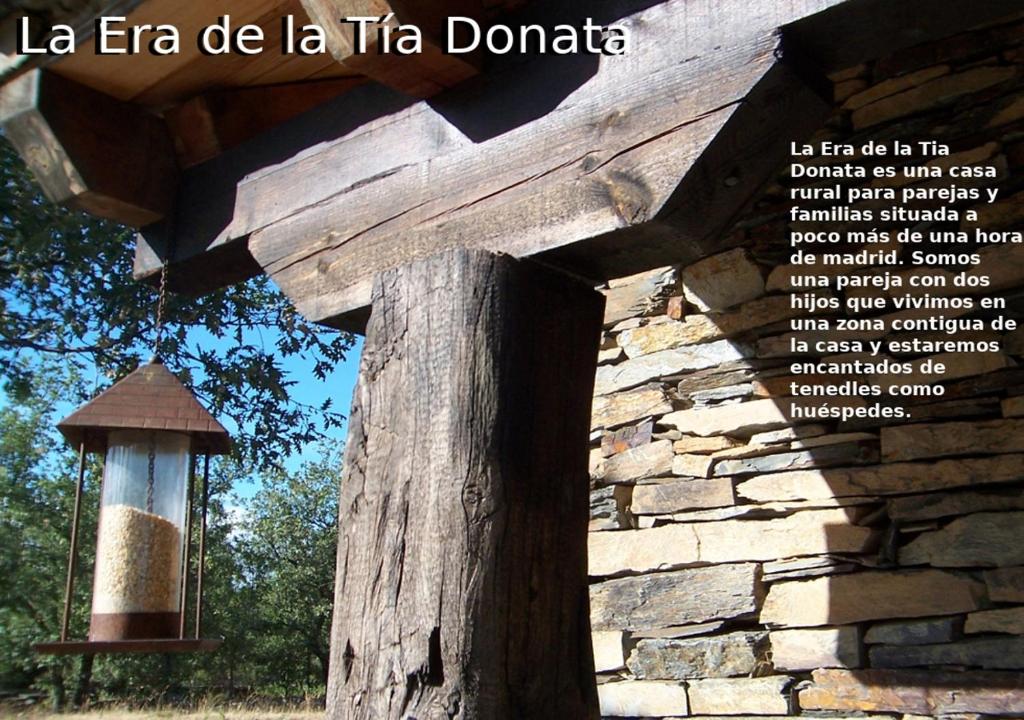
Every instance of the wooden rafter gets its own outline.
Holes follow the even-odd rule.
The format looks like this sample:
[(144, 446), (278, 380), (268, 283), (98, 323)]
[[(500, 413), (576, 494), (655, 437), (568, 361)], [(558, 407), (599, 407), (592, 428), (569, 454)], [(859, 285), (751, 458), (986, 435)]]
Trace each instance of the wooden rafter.
[(174, 138), (180, 164), (187, 168), (212, 159), (223, 152), (248, 140), (344, 93), (365, 82), (362, 78), (352, 77), (291, 84), (210, 91), (166, 111), (165, 117)]
[[(457, 85), (480, 72), (474, 56), (448, 54), (444, 52), (443, 33), (444, 18), (448, 15), (460, 15), (477, 18), (482, 15), (481, 3), (477, 0), (418, 0), (411, 2), (400, 0), (302, 0), (302, 5), (312, 20), (325, 29), (329, 49), (336, 60), (347, 67), (389, 87), (414, 97), (427, 98)], [(415, 25), (423, 31), (422, 53), (411, 55), (382, 52), (378, 42), (379, 30), (396, 28), (400, 24)], [(390, 17), (388, 23), (368, 25), (363, 33), (367, 51), (359, 53), (355, 25), (340, 23), (341, 18), (362, 17)]]
[(173, 205), (177, 179), (177, 168), (170, 136), (162, 119), (131, 104), (122, 102), (45, 70), (36, 69), (26, 73), (4, 87), (0, 97), (0, 126), (31, 169), (49, 199), (81, 209), (98, 216), (135, 226), (142, 226), (158, 221), (170, 212)]

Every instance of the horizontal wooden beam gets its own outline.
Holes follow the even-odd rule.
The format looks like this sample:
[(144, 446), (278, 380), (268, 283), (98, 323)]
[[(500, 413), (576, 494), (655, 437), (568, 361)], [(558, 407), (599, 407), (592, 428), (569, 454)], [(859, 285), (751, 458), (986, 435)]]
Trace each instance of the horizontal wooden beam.
[[(443, 40), (444, 18), (450, 14), (479, 18), (483, 15), (480, 0), (306, 0), (300, 0), (311, 20), (325, 29), (328, 46), (334, 58), (348, 68), (396, 90), (418, 98), (431, 97), (472, 77), (479, 72), (479, 57), (474, 55), (458, 55), (445, 53)], [(408, 55), (389, 52), (378, 42), (381, 31), (394, 32), (400, 24), (414, 25), (423, 31), (421, 52)], [(357, 34), (359, 26), (340, 22), (341, 18), (390, 17), (386, 22), (365, 25), (360, 43)], [(365, 44), (365, 51), (359, 52), (360, 44)]]
[[(185, 244), (179, 250), (176, 245), (179, 239), (172, 234), (173, 222), (169, 221), (152, 225), (137, 233), (133, 275), (135, 279), (156, 286), (160, 281), (163, 266), (166, 260), (172, 270), (167, 273), (167, 287), (171, 292), (193, 296), (199, 296), (255, 277), (261, 273), (261, 268), (248, 251), (246, 239), (235, 240), (203, 249), (197, 244)], [(163, 248), (173, 248), (170, 252)]]
[[(226, 151), (209, 161), (184, 170), (179, 184), (175, 213), (164, 221), (141, 229), (137, 236), (134, 273), (137, 280), (157, 283), (164, 260), (170, 261), (169, 283), (173, 290), (194, 294), (209, 292), (258, 274), (260, 270), (247, 251), (248, 231), (236, 232), (235, 216), (239, 187), (247, 179), (255, 179), (272, 168), (317, 157), (322, 150), (337, 139), (386, 117), (394, 116), (414, 103), (412, 99), (379, 85), (369, 84), (359, 87), (275, 128), (272, 133), (265, 133)], [(337, 177), (344, 181), (344, 169), (358, 168), (361, 173), (380, 158), (354, 157), (337, 170)], [(284, 211), (292, 195), (282, 191), (278, 198), (263, 198), (269, 212)], [(309, 188), (308, 178), (297, 180), (309, 189), (309, 198), (318, 197), (316, 188)], [(249, 274), (239, 274), (246, 267)]]
[(164, 112), (173, 137), (180, 165), (185, 168), (200, 164), (244, 142), (340, 95), (365, 82), (364, 78), (353, 77), (290, 84), (211, 91)]
[(758, 190), (782, 168), (790, 155), (790, 142), (804, 140), (823, 125), (833, 107), (797, 70), (782, 61), (773, 65), (731, 111), (724, 123), (648, 222), (617, 232), (601, 234), (539, 253), (539, 257), (553, 266), (570, 269), (584, 276), (603, 280), (629, 275), (664, 265), (689, 263), (726, 248), (728, 240), (724, 235), (754, 202)]
[[(635, 34), (636, 45), (626, 57), (541, 59), (511, 72), (451, 111), (445, 105), (414, 106), (416, 122), (454, 137), (453, 144), (416, 163), (398, 157), (389, 172), (367, 183), (355, 183), (286, 218), (272, 221), (260, 200), (293, 169), (281, 168), (239, 187), (239, 202), (256, 209), (249, 248), (258, 262), (307, 317), (353, 328), (368, 300), (373, 276), (379, 271), (447, 247), (471, 246), (528, 256), (602, 236), (616, 236), (626, 255), (643, 248), (633, 235), (662, 216), (681, 182), (776, 63), (777, 29), (789, 16), (775, 14), (761, 26), (751, 25), (748, 2), (715, 2), (714, 26), (695, 4), (669, 3), (645, 9), (624, 18)], [(363, 134), (317, 158), (320, 169), (309, 163), (303, 192), (320, 193), (321, 179), (340, 162), (334, 155), (350, 157), (418, 143), (401, 142), (397, 126), (387, 126), (376, 132)], [(576, 266), (566, 263), (562, 267), (595, 280), (628, 272), (615, 267)], [(640, 258), (674, 262), (680, 248), (667, 241)], [(729, 195), (749, 194), (777, 167), (773, 163)], [(810, 117), (823, 118), (816, 97), (815, 113), (802, 107), (780, 119), (783, 124)], [(515, 97), (523, 99), (518, 118), (500, 114), (499, 106)], [(774, 158), (783, 158), (786, 135), (776, 137)], [(756, 101), (771, 102), (784, 96), (765, 92)], [(805, 13), (825, 5), (815, 1), (794, 12)], [(299, 203), (298, 187), (288, 193)]]
[[(586, 5), (585, 14), (604, 24), (621, 23), (632, 30), (632, 50), (623, 57), (543, 56), (486, 75), (469, 88), (459, 88), (426, 102), (410, 103), (378, 86), (365, 86), (346, 95), (344, 108), (329, 103), (270, 136), (241, 146), (235, 159), (220, 159), (186, 173), (174, 233), (178, 258), (243, 241), (254, 259), (312, 320), (357, 330), (364, 321), (373, 278), (379, 272), (453, 246), (477, 247), (522, 256), (536, 256), (595, 282), (704, 254), (719, 246), (718, 236), (785, 159), (789, 140), (808, 136), (827, 110), (809, 82), (837, 62), (799, 41), (801, 23), (813, 21), (844, 45), (857, 46), (864, 39), (839, 27), (851, 17), (832, 14), (849, 7), (870, 16), (873, 0), (796, 0), (790, 2), (610, 0)], [(914, 39), (905, 27), (876, 26), (865, 51), (844, 56), (861, 60), (904, 47)], [(580, 21), (566, 3), (553, 3), (541, 9), (546, 23)], [(973, 23), (973, 8), (954, 25), (930, 26), (929, 33), (954, 33)], [(780, 44), (796, 60), (779, 63)], [(929, 0), (929, 7), (959, 4), (951, 0)]]
[(0, 92), (0, 127), (28, 165), (49, 199), (131, 226), (139, 227), (161, 220), (173, 207), (178, 172), (171, 139), (163, 120), (130, 103), (122, 102), (48, 71), (36, 69), (26, 73), (4, 86)]

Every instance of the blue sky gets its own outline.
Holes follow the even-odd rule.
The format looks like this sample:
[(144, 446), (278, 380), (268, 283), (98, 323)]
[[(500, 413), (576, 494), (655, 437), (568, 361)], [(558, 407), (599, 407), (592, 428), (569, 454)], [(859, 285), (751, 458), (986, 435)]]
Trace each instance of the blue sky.
[[(349, 352), (345, 361), (337, 366), (323, 383), (314, 376), (312, 370), (313, 364), (298, 357), (290, 358), (283, 366), (298, 384), (291, 389), (297, 402), (308, 404), (319, 404), (327, 394), (334, 399), (336, 409), (348, 416), (357, 376), (363, 343), (363, 338), (359, 337), (356, 345)], [(285, 466), (290, 470), (295, 470), (304, 461), (317, 459), (320, 451), (315, 445), (303, 449), (301, 453), (291, 456)], [(347, 423), (341, 428), (331, 429), (328, 433), (331, 439), (343, 444), (347, 431)]]
[[(314, 362), (310, 359), (299, 356), (290, 357), (282, 363), (282, 367), (296, 384), (290, 388), (293, 398), (297, 403), (317, 406), (328, 396), (333, 399), (336, 410), (348, 416), (358, 372), (363, 340), (358, 336), (356, 345), (347, 353), (347, 357), (323, 380), (318, 379), (313, 372)], [(290, 471), (296, 471), (305, 462), (319, 459), (322, 449), (318, 444), (310, 444), (288, 458), (284, 466)], [(347, 422), (340, 427), (327, 430), (328, 442), (344, 443), (347, 433)], [(246, 342), (258, 342), (265, 347), (273, 347), (277, 337), (264, 331), (257, 341), (256, 337), (247, 338)], [(234, 492), (242, 499), (250, 497), (257, 491), (255, 484), (245, 484), (234, 488)], [(202, 345), (217, 344), (233, 345), (233, 341), (206, 336), (202, 341)], [(226, 418), (219, 418), (231, 433), (238, 429)]]

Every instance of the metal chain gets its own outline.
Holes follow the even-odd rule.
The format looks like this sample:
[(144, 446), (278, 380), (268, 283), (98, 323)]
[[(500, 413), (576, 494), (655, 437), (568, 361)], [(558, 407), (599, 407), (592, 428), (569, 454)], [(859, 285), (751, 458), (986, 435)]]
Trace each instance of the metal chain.
[(156, 320), (156, 334), (154, 344), (154, 355), (159, 358), (163, 339), (163, 318), (166, 299), (166, 291), (168, 268), (169, 263), (166, 259), (161, 268)]
[(148, 455), (148, 470), (147, 483), (146, 506), (146, 511), (152, 514), (154, 506), (155, 465), (156, 453), (156, 442), (155, 433), (151, 433), (149, 438)]

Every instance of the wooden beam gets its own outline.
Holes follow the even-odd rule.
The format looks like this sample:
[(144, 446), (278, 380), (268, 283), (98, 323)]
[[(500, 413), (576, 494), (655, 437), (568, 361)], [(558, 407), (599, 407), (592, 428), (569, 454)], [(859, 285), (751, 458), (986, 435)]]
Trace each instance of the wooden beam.
[[(30, 71), (46, 67), (67, 56), (44, 54), (18, 55), (16, 42), (17, 26), (22, 17), (28, 17), (32, 28), (31, 44), (39, 47), (51, 38), (50, 30), (58, 24), (71, 26), (77, 46), (82, 46), (93, 36), (98, 8), (95, 3), (86, 1), (34, 3), (29, 6), (20, 6), (16, 10), (9, 5), (4, 6), (4, 17), (0, 18), (0, 50), (4, 56), (0, 63), (0, 85), (8, 83)], [(129, 15), (143, 0), (112, 0), (102, 8), (107, 15)]]
[(0, 89), (0, 126), (26, 162), (49, 199), (137, 228), (158, 221), (169, 212), (173, 204), (178, 173), (171, 141), (163, 120), (134, 105), (122, 102), (44, 70), (33, 70), (22, 75)]
[[(261, 268), (248, 251), (247, 243), (244, 238), (196, 252), (196, 247), (186, 245), (179, 256), (176, 251), (168, 258), (173, 264), (174, 271), (167, 274), (167, 287), (171, 292), (192, 296), (199, 296), (253, 278), (260, 274)], [(170, 239), (177, 240), (172, 234), (173, 222), (168, 221), (149, 226), (136, 235), (136, 250), (133, 274), (135, 279), (156, 286), (160, 280), (162, 266), (167, 258), (152, 247), (149, 241), (159, 237), (161, 247), (171, 247)]]
[[(255, 233), (264, 266), (275, 275), (284, 266), (279, 283), (306, 285), (304, 312), (315, 318), (357, 329), (364, 320), (371, 278), (357, 262), (340, 282), (329, 276), (344, 265), (316, 258), (329, 245), (363, 235), (374, 246), (405, 223), (422, 224), (413, 216), (445, 222), (451, 214), (473, 213), (486, 218), (497, 233), (487, 241), (536, 235), (568, 242), (589, 234), (582, 222), (565, 234), (543, 215), (542, 205), (526, 200), (511, 207), (534, 212), (534, 218), (514, 217), (508, 227), (499, 227), (504, 214), (489, 212), (512, 196), (501, 188), (514, 189), (520, 197), (556, 178), (551, 168), (562, 169), (561, 178), (576, 170), (579, 150), (595, 149), (587, 161), (600, 166), (602, 155), (613, 159), (663, 132), (684, 139), (702, 131), (707, 139), (772, 62), (777, 24), (826, 5), (831, 0), (809, 1), (806, 7), (771, 14), (761, 27), (753, 27), (745, 3), (705, 1), (685, 10), (677, 2), (644, 10), (651, 0), (624, 0), (586, 9), (598, 23), (626, 22), (635, 27), (637, 48), (622, 58), (544, 57), (492, 74), (472, 89), (455, 90), (428, 103), (401, 103), (375, 85), (357, 89), (337, 103), (308, 114), (277, 133), (185, 174), (174, 233), (177, 259), (232, 243)], [(613, 192), (605, 181), (612, 167), (599, 175), (582, 168), (583, 182), (575, 201), (596, 204)], [(579, 22), (582, 17), (545, 5), (547, 23)], [(661, 185), (676, 182), (701, 140), (671, 169)], [(145, 242), (154, 258), (165, 255), (166, 240), (147, 232)], [(730, 45), (705, 32), (711, 15), (719, 17), (724, 38), (733, 33)], [(616, 228), (622, 222), (612, 202), (605, 202), (605, 215)], [(391, 249), (378, 257), (384, 268), (402, 261)], [(139, 264), (140, 275), (156, 275), (160, 266)], [(294, 228), (304, 233), (303, 244), (283, 236)], [(312, 265), (325, 271), (322, 277), (308, 275)], [(679, 37), (693, 38), (685, 47), (674, 40)]]
[[(307, 0), (300, 0), (312, 21), (325, 29), (329, 48), (334, 58), (348, 68), (389, 87), (414, 97), (428, 98), (457, 85), (479, 73), (478, 56), (446, 54), (443, 38), (445, 18), (451, 14), (479, 18), (483, 15), (481, 0)], [(393, 52), (385, 53), (378, 43), (379, 33), (382, 29), (394, 30), (400, 24), (413, 24), (423, 31), (422, 53), (402, 56)], [(339, 23), (345, 17), (384, 17), (393, 14), (393, 19), (385, 23), (368, 25), (363, 34), (367, 52), (359, 53), (355, 25)]]
[(604, 301), (592, 288), (531, 263), (477, 251), (455, 250), (383, 273), (373, 290), (373, 307), (352, 412), (341, 487), (341, 511), (327, 712), (330, 720), (390, 720), (445, 717), (529, 720), (556, 718), (596, 720), (598, 714), (589, 626), (586, 548), (589, 485), (586, 454), (591, 398)]
[[(789, 15), (774, 15), (760, 26), (751, 23), (748, 2), (715, 2), (716, 33), (707, 33), (708, 19), (697, 6), (669, 3), (638, 12), (626, 20), (637, 35), (632, 54), (617, 59), (571, 58), (540, 60), (498, 79), (472, 101), (451, 101), (461, 114), (446, 107), (415, 108), (424, 126), (460, 129), (465, 140), (420, 164), (399, 158), (384, 176), (329, 194), (318, 179), (338, 165), (333, 153), (345, 151), (347, 157), (380, 149), (403, 146), (393, 125), (352, 138), (305, 164), (306, 183), (284, 192), (299, 204), (298, 191), (316, 194), (315, 207), (275, 222), (262, 199), (294, 168), (276, 170), (239, 186), (238, 203), (253, 208), (249, 247), (255, 258), (307, 317), (352, 326), (344, 317), (367, 304), (370, 283), (375, 271), (448, 247), (467, 245), (527, 256), (612, 233), (621, 239), (625, 256), (637, 250), (637, 244), (623, 235), (661, 218), (680, 183), (776, 64), (777, 27)], [(773, 126), (807, 128), (806, 118), (822, 119), (821, 102), (814, 97), (813, 113), (795, 103), (783, 108), (787, 91), (759, 92), (757, 116), (780, 114)], [(776, 168), (762, 163), (757, 177), (742, 153), (750, 148), (734, 142), (733, 165), (751, 169), (743, 186), (728, 194), (745, 197)], [(499, 112), (499, 103), (511, 97), (528, 97), (547, 106), (521, 108), (519, 119)], [(643, 259), (659, 256), (661, 264), (677, 261), (679, 248), (666, 241)], [(781, 159), (789, 134), (763, 138)], [(693, 39), (685, 47), (674, 40), (681, 36)], [(610, 275), (627, 272), (611, 267)], [(595, 282), (603, 277), (585, 272)]]
[[(379, 85), (368, 84), (318, 107), (266, 133), (224, 152), (213, 159), (184, 171), (179, 185), (175, 213), (164, 221), (141, 229), (137, 236), (134, 275), (137, 280), (157, 283), (165, 259), (171, 263), (168, 278), (171, 289), (192, 294), (203, 294), (259, 274), (262, 268), (252, 259), (247, 247), (248, 232), (232, 232), (239, 183), (246, 178), (254, 178), (290, 159), (295, 162), (318, 155), (322, 148), (340, 135), (351, 133), (376, 121), (379, 116), (397, 114), (414, 102), (409, 98)], [(380, 158), (354, 156), (343, 161), (337, 172), (342, 178), (346, 168), (365, 170)], [(399, 149), (412, 158), (416, 158), (411, 145)], [(267, 203), (282, 205), (268, 197)]]
[(629, 275), (664, 265), (689, 263), (728, 247), (725, 234), (750, 206), (764, 182), (773, 178), (790, 156), (790, 143), (805, 139), (822, 126), (832, 110), (832, 103), (801, 77), (801, 73), (783, 61), (773, 65), (734, 109), (698, 158), (682, 176), (669, 195), (645, 223), (618, 232), (599, 234), (541, 252), (538, 256), (551, 265), (566, 268), (590, 278), (605, 279)]
[(223, 152), (322, 104), (364, 83), (364, 78), (343, 78), (290, 84), (211, 91), (164, 112), (171, 132), (180, 164), (183, 168), (192, 167), (215, 157)]
[[(864, 27), (875, 7), (869, 0), (797, 0), (788, 3), (699, 0), (650, 4), (651, 0), (611, 0), (585, 8), (598, 23), (622, 22), (633, 31), (633, 47), (625, 57), (537, 57), (425, 102), (403, 104), (374, 85), (349, 92), (343, 119), (334, 122), (329, 104), (298, 119), (306, 134), (290, 131), (242, 146), (244, 173), (217, 164), (186, 175), (175, 234), (182, 258), (182, 238), (200, 251), (248, 238), (248, 248), (259, 263), (311, 319), (356, 330), (365, 322), (373, 275), (380, 271), (458, 244), (482, 247), (522, 256), (536, 255), (595, 281), (708, 253), (720, 231), (785, 159), (788, 141), (810, 133), (826, 109), (807, 80), (836, 62), (799, 41), (806, 21), (841, 45), (863, 49), (842, 57), (860, 60), (904, 47), (915, 37), (904, 25), (872, 27), (871, 42), (840, 27), (854, 17)], [(945, 20), (927, 32), (953, 34), (990, 13), (949, 0), (928, 0)], [(562, 2), (541, 9), (548, 23), (580, 21)], [(941, 5), (962, 8), (956, 23)]]

